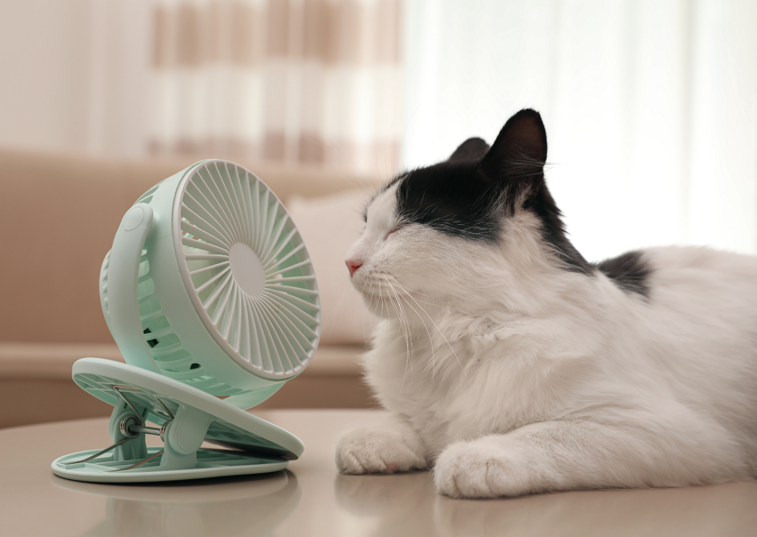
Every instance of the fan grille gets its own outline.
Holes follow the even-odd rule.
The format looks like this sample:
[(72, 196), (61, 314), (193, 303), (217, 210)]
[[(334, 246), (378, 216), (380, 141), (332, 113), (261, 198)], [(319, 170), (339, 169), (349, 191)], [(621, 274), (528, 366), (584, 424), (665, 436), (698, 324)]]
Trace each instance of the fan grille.
[(264, 183), (242, 167), (223, 161), (208, 161), (194, 168), (185, 178), (176, 199), (174, 223), (178, 258), (183, 279), (202, 320), (218, 343), (243, 366), (276, 378), (285, 378), (298, 373), (312, 357), (319, 339), (320, 309), (316, 279), (305, 245), (283, 205)]

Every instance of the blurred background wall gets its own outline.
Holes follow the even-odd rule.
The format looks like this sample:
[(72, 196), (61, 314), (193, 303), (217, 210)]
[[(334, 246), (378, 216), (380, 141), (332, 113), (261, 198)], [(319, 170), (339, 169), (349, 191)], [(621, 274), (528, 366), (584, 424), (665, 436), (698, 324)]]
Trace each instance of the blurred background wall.
[(757, 3), (748, 0), (216, 0), (30, 0), (0, 5), (0, 146), (117, 157), (196, 154), (319, 166), (383, 174), (444, 159), (465, 137), (476, 135), (492, 141), (509, 114), (525, 106), (541, 110), (548, 129), (550, 148), (548, 179), (578, 247), (592, 260), (635, 247), (671, 243), (707, 244), (755, 254), (757, 247)]
[(749, 0), (26, 0), (0, 4), (0, 228), (6, 233), (0, 287), (0, 410), (0, 427), (109, 414), (71, 382), (71, 365), (84, 355), (122, 360), (103, 320), (97, 284), (100, 267), (123, 213), (149, 187), (202, 158), (229, 158), (261, 176), (283, 200), (305, 238), (318, 274), (324, 326), (316, 358), (303, 374), (263, 404), (275, 407), (356, 408), (376, 404), (361, 378), (359, 362), (374, 321), (351, 285), (342, 258), (362, 229), (361, 207), (370, 193), (399, 170), (444, 160), (466, 138), (479, 135), (491, 143), (511, 113), (528, 106), (542, 112), (549, 138), (548, 181), (578, 249), (591, 261), (655, 243), (704, 244), (757, 254), (757, 1)]

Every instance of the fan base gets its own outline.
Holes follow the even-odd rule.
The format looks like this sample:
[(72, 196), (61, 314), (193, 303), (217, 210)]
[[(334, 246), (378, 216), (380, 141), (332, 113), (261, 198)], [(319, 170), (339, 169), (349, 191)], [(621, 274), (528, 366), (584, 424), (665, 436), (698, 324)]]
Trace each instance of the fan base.
[[(102, 450), (83, 451), (58, 458), (51, 465), (53, 472), (60, 477), (79, 481), (121, 483), (172, 481), (273, 472), (285, 469), (289, 461), (299, 457), (305, 447), (295, 436), (280, 428), (200, 390), (159, 374), (126, 364), (94, 358), (83, 358), (73, 365), (73, 379), (82, 389), (113, 406), (108, 432), (113, 442), (111, 446)], [(144, 437), (149, 434), (161, 437), (164, 448), (147, 447)], [(210, 449), (202, 446), (205, 441), (233, 449)]]
[(147, 451), (147, 457), (156, 457), (134, 469), (125, 470), (139, 463), (144, 459), (114, 460), (114, 455), (107, 454), (87, 462), (75, 464), (70, 462), (88, 458), (99, 450), (84, 451), (63, 456), (52, 462), (53, 472), (60, 477), (77, 481), (101, 483), (128, 483), (173, 481), (256, 474), (280, 471), (287, 467), (289, 461), (275, 461), (257, 458), (244, 453), (227, 450), (197, 450), (197, 467), (181, 470), (163, 470), (160, 465), (162, 448), (150, 447)]

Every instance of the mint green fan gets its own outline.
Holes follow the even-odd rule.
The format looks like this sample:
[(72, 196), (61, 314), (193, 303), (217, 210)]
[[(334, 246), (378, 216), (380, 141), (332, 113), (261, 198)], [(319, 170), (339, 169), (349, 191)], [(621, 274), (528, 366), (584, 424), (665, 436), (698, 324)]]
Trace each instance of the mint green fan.
[[(83, 390), (114, 406), (108, 430), (114, 444), (108, 448), (66, 455), (51, 463), (55, 475), (80, 481), (109, 482), (164, 481), (268, 472), (285, 468), (288, 460), (299, 458), (304, 448), (297, 437), (244, 411), (272, 396), (284, 383), (303, 371), (317, 348), (320, 332), (320, 303), (314, 271), (304, 242), (281, 202), (259, 178), (240, 166), (227, 161), (205, 160), (185, 169), (148, 190), (124, 216), (100, 273), (100, 299), (106, 322), (127, 364), (87, 357), (74, 363), (73, 379)], [(160, 436), (164, 448), (146, 448), (145, 434)], [(209, 442), (224, 449), (210, 449)]]

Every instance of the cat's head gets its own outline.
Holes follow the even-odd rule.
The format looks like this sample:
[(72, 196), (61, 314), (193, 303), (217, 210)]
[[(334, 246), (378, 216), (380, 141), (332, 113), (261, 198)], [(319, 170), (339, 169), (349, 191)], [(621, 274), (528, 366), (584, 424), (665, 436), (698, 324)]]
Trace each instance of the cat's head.
[(546, 270), (588, 272), (590, 267), (566, 238), (560, 214), (546, 186), (543, 171), (547, 155), (546, 133), (540, 114), (527, 108), (508, 119), (491, 148), (481, 138), (472, 138), (464, 142), (446, 161), (400, 174), (374, 196), (365, 210), (366, 229), (348, 252), (346, 261), (353, 282), (373, 311), (383, 317), (397, 317), (396, 303), (410, 303), (407, 297), (430, 304), (456, 304), (466, 309), (475, 308), (488, 300), (500, 300), (509, 287), (515, 292), (516, 286)]

